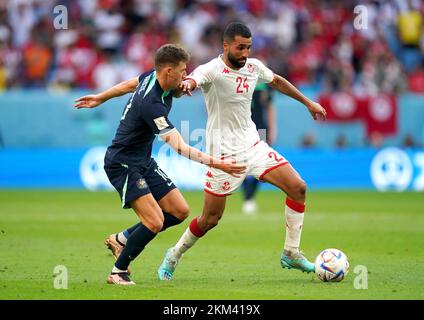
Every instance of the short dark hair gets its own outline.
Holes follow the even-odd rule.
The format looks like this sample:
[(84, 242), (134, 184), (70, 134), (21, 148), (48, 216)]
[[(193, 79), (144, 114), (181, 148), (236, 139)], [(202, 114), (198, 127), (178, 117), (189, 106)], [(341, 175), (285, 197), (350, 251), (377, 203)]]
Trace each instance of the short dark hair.
[(190, 56), (188, 52), (183, 48), (173, 44), (165, 44), (160, 47), (156, 52), (155, 57), (155, 69), (160, 69), (170, 64), (174, 66), (178, 65), (181, 62), (187, 62), (190, 60)]
[(223, 35), (223, 40), (229, 42), (233, 41), (235, 37), (237, 35), (241, 36), (245, 38), (251, 38), (252, 36), (250, 29), (244, 24), (239, 22), (231, 22), (226, 28)]

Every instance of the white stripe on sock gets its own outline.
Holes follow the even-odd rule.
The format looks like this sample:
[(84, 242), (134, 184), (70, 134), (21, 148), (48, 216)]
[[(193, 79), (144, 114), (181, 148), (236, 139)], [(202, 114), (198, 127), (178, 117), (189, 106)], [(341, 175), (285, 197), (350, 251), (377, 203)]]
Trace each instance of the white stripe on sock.
[(125, 245), (126, 245), (127, 241), (127, 239), (123, 233), (124, 232), (120, 232), (119, 234), (118, 232), (118, 241)]
[(112, 273), (120, 273), (127, 272), (127, 270), (123, 270), (119, 269), (114, 266), (112, 269)]

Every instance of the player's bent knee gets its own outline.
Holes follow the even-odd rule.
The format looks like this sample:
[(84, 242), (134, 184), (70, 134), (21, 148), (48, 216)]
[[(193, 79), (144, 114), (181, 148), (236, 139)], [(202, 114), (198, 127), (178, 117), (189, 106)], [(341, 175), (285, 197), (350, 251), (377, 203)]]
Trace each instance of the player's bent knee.
[(147, 228), (151, 231), (155, 233), (159, 233), (163, 228), (164, 220), (159, 218), (155, 219), (150, 219), (149, 221), (145, 221), (144, 223)]
[(179, 205), (178, 207), (173, 208), (173, 210), (171, 210), (167, 213), (173, 214), (172, 215), (182, 221), (183, 221), (189, 216), (190, 212), (190, 210), (187, 204), (183, 205)]
[(163, 222), (157, 222), (159, 223), (150, 224), (150, 226), (147, 226), (149, 230), (155, 233), (159, 233), (163, 228)]

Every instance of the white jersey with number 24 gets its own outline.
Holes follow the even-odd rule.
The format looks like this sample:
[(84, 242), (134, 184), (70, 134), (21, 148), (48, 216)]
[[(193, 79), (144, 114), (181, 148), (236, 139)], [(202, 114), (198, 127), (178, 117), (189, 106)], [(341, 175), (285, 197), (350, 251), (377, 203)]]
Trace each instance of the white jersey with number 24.
[(206, 145), (208, 153), (215, 156), (226, 155), (238, 155), (243, 153), (261, 139), (260, 138), (255, 125), (251, 118), (251, 103), (253, 92), (258, 81), (268, 83), (272, 81), (274, 77), (274, 73), (263, 64), (260, 60), (253, 58), (248, 58), (244, 67), (238, 70), (232, 69), (226, 65), (220, 56), (196, 68), (187, 78), (195, 81), (197, 86), (201, 88), (205, 98), (208, 115), (206, 134)]

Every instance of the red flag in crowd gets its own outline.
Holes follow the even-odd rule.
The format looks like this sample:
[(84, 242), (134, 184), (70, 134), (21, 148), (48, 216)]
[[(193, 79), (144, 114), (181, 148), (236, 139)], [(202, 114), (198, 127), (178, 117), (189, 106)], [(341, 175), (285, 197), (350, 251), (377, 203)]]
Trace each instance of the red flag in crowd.
[(350, 121), (359, 120), (361, 116), (360, 111), (356, 97), (348, 93), (341, 92), (339, 93), (335, 93), (328, 95), (322, 95), (319, 99), (319, 103), (326, 109), (327, 113), (327, 121)]
[(397, 130), (397, 108), (396, 97), (382, 94), (372, 97), (357, 97), (351, 94), (341, 92), (343, 93), (335, 93), (327, 95), (321, 95), (319, 98), (319, 102), (327, 111), (327, 121), (339, 122), (362, 121), (366, 127), (366, 132), (368, 137), (375, 132), (385, 135), (395, 134)]
[(372, 133), (376, 132), (380, 133), (384, 135), (391, 135), (397, 133), (397, 106), (395, 97), (381, 94), (374, 97), (369, 97), (367, 105), (366, 112), (364, 112), (364, 119), (366, 124), (367, 136), (371, 136)]

